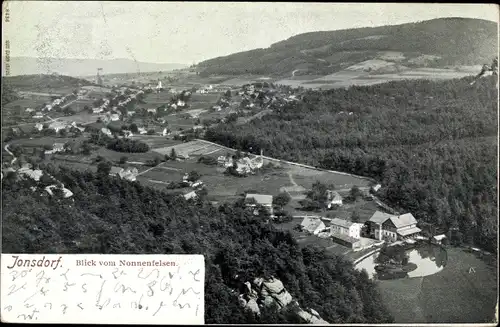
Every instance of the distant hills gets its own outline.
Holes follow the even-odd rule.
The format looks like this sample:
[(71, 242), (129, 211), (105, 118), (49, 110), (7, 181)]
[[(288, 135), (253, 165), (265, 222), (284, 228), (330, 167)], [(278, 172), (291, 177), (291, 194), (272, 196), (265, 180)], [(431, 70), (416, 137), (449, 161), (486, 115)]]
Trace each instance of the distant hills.
[[(132, 73), (145, 72), (166, 71), (188, 67), (187, 65), (174, 63), (161, 64), (159, 63), (135, 62), (134, 60), (126, 59), (98, 60), (100, 59), (78, 59), (56, 58), (10, 57), (10, 75), (50, 74), (55, 73), (70, 76), (88, 76), (95, 75), (98, 68), (103, 68), (102, 74)], [(4, 76), (5, 70), (4, 65), (2, 65), (2, 76)]]
[(247, 51), (203, 61), (196, 66), (202, 76), (222, 74), (238, 75), (243, 74), (271, 74), (275, 76), (320, 75), (328, 75), (369, 60), (381, 60), (409, 68), (431, 67), (440, 68), (451, 66), (489, 64), (498, 52), (497, 24), (491, 21), (465, 18), (441, 18), (421, 22), (390, 26), (304, 33), (274, 44), (267, 48)]

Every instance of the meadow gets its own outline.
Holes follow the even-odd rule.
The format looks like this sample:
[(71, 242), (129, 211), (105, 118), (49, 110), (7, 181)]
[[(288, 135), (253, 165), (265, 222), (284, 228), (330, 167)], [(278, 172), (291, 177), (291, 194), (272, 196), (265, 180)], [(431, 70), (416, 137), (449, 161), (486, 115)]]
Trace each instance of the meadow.
[[(395, 319), (395, 323), (490, 323), (494, 321), (494, 314), (497, 297), (497, 278), (495, 265), (490, 265), (473, 254), (458, 248), (447, 248), (448, 260), (443, 270), (433, 275), (428, 276), (395, 280), (378, 281), (378, 286), (384, 301)], [(476, 271), (469, 273), (471, 267)]]

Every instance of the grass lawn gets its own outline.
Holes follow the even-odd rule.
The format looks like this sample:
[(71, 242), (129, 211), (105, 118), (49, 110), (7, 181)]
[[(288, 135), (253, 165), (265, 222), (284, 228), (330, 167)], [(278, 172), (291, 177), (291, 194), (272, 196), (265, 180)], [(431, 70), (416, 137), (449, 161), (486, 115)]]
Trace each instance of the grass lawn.
[[(396, 323), (483, 323), (492, 322), (494, 318), (494, 312), (497, 299), (497, 275), (494, 266), (489, 265), (474, 255), (457, 248), (447, 248), (448, 257), (447, 264), (443, 270), (433, 275), (423, 277), (394, 280), (378, 281), (379, 288), (384, 301), (394, 317)], [(469, 267), (474, 267), (476, 272), (469, 274)]]

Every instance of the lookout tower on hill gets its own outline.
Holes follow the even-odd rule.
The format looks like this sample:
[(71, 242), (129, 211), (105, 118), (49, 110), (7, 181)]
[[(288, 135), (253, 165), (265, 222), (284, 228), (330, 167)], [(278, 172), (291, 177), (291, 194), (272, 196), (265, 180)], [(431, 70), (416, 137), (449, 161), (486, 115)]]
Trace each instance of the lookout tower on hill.
[(100, 86), (101, 86), (103, 85), (103, 81), (101, 76), (100, 73), (104, 69), (100, 68), (97, 68), (96, 83)]

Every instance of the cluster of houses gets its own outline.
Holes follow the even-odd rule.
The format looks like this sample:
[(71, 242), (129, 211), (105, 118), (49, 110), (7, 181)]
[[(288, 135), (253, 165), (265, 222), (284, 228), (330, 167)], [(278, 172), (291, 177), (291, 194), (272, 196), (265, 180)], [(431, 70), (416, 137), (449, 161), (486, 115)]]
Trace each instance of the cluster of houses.
[[(317, 216), (308, 216), (304, 217), (300, 225), (301, 229), (319, 237), (326, 238), (331, 238), (336, 242), (355, 250), (360, 250), (369, 243), (369, 246), (385, 241), (391, 242), (411, 240), (420, 237), (421, 230), (417, 225), (417, 221), (411, 213), (396, 215), (376, 211), (369, 220), (364, 223), (355, 222), (338, 218), (331, 219)], [(273, 196), (269, 195), (248, 193), (245, 197), (245, 203), (246, 207), (253, 209), (256, 215), (259, 213), (257, 207), (264, 207), (273, 218)], [(445, 237), (442, 235), (435, 237), (438, 243)], [(372, 239), (371, 242), (363, 242), (362, 239)]]
[[(10, 171), (16, 172), (18, 177), (22, 179), (30, 179), (36, 182), (39, 182), (42, 176), (45, 175), (49, 176), (53, 181), (54, 183), (44, 188), (45, 192), (50, 196), (54, 196), (54, 190), (57, 189), (61, 191), (64, 198), (67, 199), (73, 197), (73, 192), (67, 188), (60, 182), (50, 175), (48, 175), (39, 169), (33, 169), (30, 164), (24, 164), (22, 167), (16, 170), (12, 167), (5, 169), (2, 173), (2, 178), (3, 180), (4, 173), (8, 173)], [(33, 186), (31, 189), (33, 192), (37, 190)]]
[(236, 171), (240, 174), (244, 175), (245, 174), (252, 174), (263, 166), (263, 154), (261, 150), (260, 155), (252, 159), (246, 156), (236, 160), (233, 156), (218, 156), (218, 164), (223, 167), (227, 169), (236, 165)]
[(124, 168), (113, 166), (110, 171), (110, 176), (116, 176), (122, 179), (124, 179), (130, 181), (136, 181), (136, 178), (138, 174), (138, 169), (136, 168)]
[(184, 185), (192, 188), (193, 190), (183, 195), (183, 196), (186, 200), (195, 199), (198, 197), (197, 193), (195, 192), (205, 187), (203, 182), (201, 180), (191, 181), (189, 179), (189, 174), (185, 174), (182, 181)]
[(305, 217), (300, 225), (302, 229), (320, 237), (330, 237), (336, 242), (356, 250), (362, 248), (363, 245), (362, 238), (370, 238), (378, 242), (383, 241), (391, 242), (411, 240), (420, 236), (421, 229), (417, 227), (417, 221), (411, 213), (396, 215), (376, 211), (369, 220), (364, 223), (359, 223), (336, 218), (330, 220), (330, 224), (327, 228), (326, 223), (329, 219), (316, 216)]
[(274, 108), (278, 108), (282, 107), (285, 103), (299, 101), (300, 97), (290, 92), (287, 94), (282, 94), (276, 90), (268, 87), (256, 87), (255, 84), (247, 84), (249, 85), (244, 85), (238, 93), (243, 98), (240, 106), (249, 109), (253, 108), (259, 104), (263, 109)]
[(203, 94), (213, 93), (217, 93), (222, 91), (217, 88), (214, 88), (213, 85), (208, 85), (196, 90), (196, 93)]
[(67, 95), (57, 99), (54, 99), (52, 103), (50, 104), (46, 104), (44, 108), (41, 110), (50, 111), (54, 108), (54, 107), (63, 105), (65, 103), (77, 97), (73, 94), (68, 94), (70, 95)]
[(51, 104), (46, 104), (40, 111), (36, 111), (35, 109), (29, 107), (25, 109), (25, 112), (30, 113), (34, 113), (32, 117), (34, 119), (41, 119), (44, 117), (44, 113), (42, 112), (47, 111), (45, 112), (51, 111), (54, 107), (63, 105), (65, 103), (77, 97), (76, 96), (75, 94), (70, 94), (60, 98), (54, 99)]

